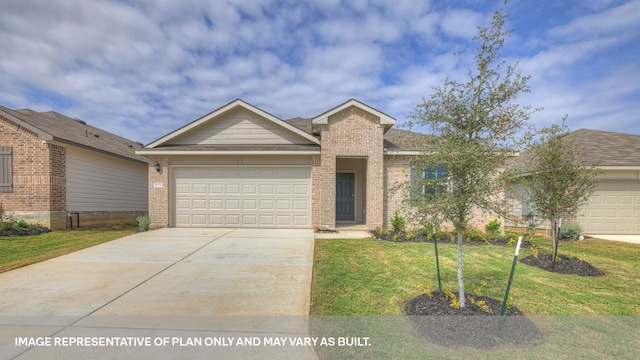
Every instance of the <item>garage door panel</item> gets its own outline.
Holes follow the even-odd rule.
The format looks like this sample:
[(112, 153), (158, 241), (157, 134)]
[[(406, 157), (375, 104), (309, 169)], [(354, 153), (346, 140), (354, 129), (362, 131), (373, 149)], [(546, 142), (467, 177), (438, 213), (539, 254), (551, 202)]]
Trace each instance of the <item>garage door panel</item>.
[(634, 211), (631, 209), (620, 209), (619, 212), (619, 218), (624, 219), (632, 219)]
[(225, 202), (225, 206), (226, 210), (241, 210), (240, 201), (239, 199), (227, 199)]
[(305, 196), (309, 195), (309, 186), (305, 184), (295, 184), (293, 190), (294, 195)]
[(250, 195), (258, 195), (258, 188), (257, 184), (244, 184), (242, 187), (242, 192), (245, 196)]
[(242, 209), (245, 211), (254, 211), (258, 210), (257, 205), (258, 202), (257, 199), (245, 199), (247, 200), (242, 200)]
[(209, 222), (207, 222), (207, 217), (209, 217), (205, 214), (194, 214), (190, 217), (192, 217), (192, 223), (195, 225), (205, 225)]
[(250, 214), (252, 215), (243, 215), (243, 225), (248, 226), (257, 226), (258, 224), (258, 219), (257, 215)]
[(224, 200), (220, 199), (211, 199), (213, 200), (209, 200), (209, 210), (220, 211), (224, 210)]
[(176, 193), (179, 194), (190, 194), (191, 190), (190, 189), (190, 185), (188, 184), (177, 184), (176, 187)]
[(306, 212), (310, 210), (310, 202), (306, 200), (294, 200), (293, 203), (293, 209), (297, 211), (299, 211)]
[(291, 205), (291, 201), (289, 200), (278, 200), (276, 203), (276, 209), (279, 210), (291, 210), (292, 206)]
[(175, 226), (209, 226), (217, 227), (231, 226), (266, 227), (310, 227), (311, 197), (311, 173), (309, 168), (264, 167), (266, 168), (254, 167), (250, 168), (176, 168), (174, 173), (175, 195)]
[(207, 203), (206, 199), (195, 199), (191, 202), (193, 210), (207, 210)]
[(220, 184), (210, 184), (209, 187), (209, 195), (223, 195), (224, 193), (224, 185)]
[(213, 215), (209, 215), (209, 225), (214, 226), (224, 226), (224, 216), (220, 214), (211, 214)]
[(275, 195), (275, 185), (271, 184), (260, 184), (259, 187), (259, 195)]
[(282, 195), (287, 196), (292, 194), (292, 187), (291, 185), (279, 184), (276, 189), (277, 193), (277, 195), (282, 196)]
[(275, 208), (275, 204), (274, 200), (259, 200), (259, 210), (264, 211), (274, 210)]

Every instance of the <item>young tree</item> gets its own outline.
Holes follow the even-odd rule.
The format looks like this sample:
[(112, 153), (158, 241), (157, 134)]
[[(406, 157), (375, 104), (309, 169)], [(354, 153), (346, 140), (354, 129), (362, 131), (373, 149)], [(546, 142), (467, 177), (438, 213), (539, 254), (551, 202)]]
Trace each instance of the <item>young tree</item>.
[(595, 164), (586, 164), (581, 156), (582, 152), (575, 133), (571, 133), (563, 121), (561, 125), (556, 124), (541, 130), (538, 142), (534, 144), (525, 152), (517, 162), (518, 166), (512, 174), (521, 174), (513, 178), (515, 183), (519, 185), (523, 191), (513, 192), (520, 195), (522, 202), (528, 204), (535, 214), (545, 220), (550, 220), (552, 228), (552, 244), (555, 258), (558, 224), (558, 220), (562, 218), (572, 218), (576, 216), (579, 210), (588, 200), (595, 190), (598, 171)]
[(507, 15), (500, 11), (494, 14), (491, 28), (479, 27), (479, 34), (472, 39), (480, 42), (480, 47), (475, 50), (475, 68), (468, 71), (468, 80), (464, 82), (447, 79), (443, 85), (434, 88), (433, 94), (415, 109), (408, 123), (410, 127), (428, 128), (434, 136), (420, 144), (422, 155), (416, 159), (411, 181), (409, 185), (405, 204), (425, 219), (443, 219), (453, 226), (457, 235), (457, 268), (460, 305), (465, 306), (462, 250), (464, 241), (463, 236), (474, 209), (480, 209), (500, 214), (504, 212), (504, 203), (502, 195), (502, 183), (499, 179), (498, 174), (505, 161), (518, 151), (520, 135), (526, 128), (530, 114), (536, 110), (513, 103), (519, 93), (530, 91), (527, 85), (528, 76), (523, 76), (516, 68), (517, 64), (507, 65), (501, 52), (504, 40), (511, 32), (503, 29)]

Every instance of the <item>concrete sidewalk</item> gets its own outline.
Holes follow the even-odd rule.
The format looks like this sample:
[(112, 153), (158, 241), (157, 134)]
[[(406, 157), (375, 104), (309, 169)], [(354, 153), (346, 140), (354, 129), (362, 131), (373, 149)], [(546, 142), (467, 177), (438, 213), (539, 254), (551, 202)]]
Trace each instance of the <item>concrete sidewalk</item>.
[(597, 235), (585, 235), (594, 238), (605, 240), (616, 241), (625, 242), (629, 243), (640, 244), (640, 235), (599, 235), (595, 234)]
[[(260, 345), (255, 342), (278, 336), (295, 339), (307, 337), (313, 257), (313, 234), (311, 230), (254, 229), (163, 229), (138, 234), (29, 266), (0, 274), (0, 358), (35, 359), (89, 358), (209, 358), (214, 357), (260, 359), (271, 358), (314, 359), (314, 348), (306, 346), (274, 347)], [(95, 341), (125, 337), (154, 342), (158, 339), (169, 339), (176, 344), (130, 345), (105, 347), (89, 346), (16, 346), (16, 337), (37, 337), (66, 339), (91, 338)]]

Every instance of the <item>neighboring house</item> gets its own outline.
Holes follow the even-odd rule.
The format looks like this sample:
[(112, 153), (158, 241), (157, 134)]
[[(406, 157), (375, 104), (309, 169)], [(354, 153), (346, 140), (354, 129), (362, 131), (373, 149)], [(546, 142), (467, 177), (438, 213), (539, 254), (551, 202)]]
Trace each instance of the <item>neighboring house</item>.
[[(134, 153), (141, 148), (139, 144), (55, 112), (37, 112), (28, 109), (14, 110), (0, 106), (0, 201), (6, 216), (38, 223), (53, 229), (59, 229), (67, 227), (69, 213), (80, 213), (80, 225), (126, 221), (134, 222), (137, 215), (146, 214), (148, 202), (147, 159)], [(75, 227), (76, 218), (73, 214)]]
[[(589, 235), (640, 234), (640, 135), (636, 135), (585, 129), (580, 129), (565, 135), (576, 137), (576, 143), (580, 148), (585, 164), (597, 164), (600, 172), (596, 189), (586, 205), (581, 208), (577, 217), (571, 220), (580, 224), (583, 228), (583, 232)], [(527, 154), (525, 150), (519, 158), (513, 159), (521, 164), (526, 163)]]
[(400, 206), (402, 194), (390, 192), (394, 184), (410, 177), (409, 156), (417, 154), (405, 140), (416, 133), (393, 129), (394, 118), (356, 100), (350, 100), (312, 119), (297, 118), (284, 121), (241, 100), (236, 100), (150, 143), (135, 153), (149, 157), (149, 213), (153, 227), (279, 227), (308, 228), (319, 227), (334, 228), (338, 225), (361, 225), (371, 228), (388, 225), (390, 216)]

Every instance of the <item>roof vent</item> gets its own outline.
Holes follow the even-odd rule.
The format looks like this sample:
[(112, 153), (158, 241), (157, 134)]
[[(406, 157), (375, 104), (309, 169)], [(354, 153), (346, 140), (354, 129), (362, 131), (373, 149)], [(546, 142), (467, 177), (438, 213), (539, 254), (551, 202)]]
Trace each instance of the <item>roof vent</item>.
[(88, 124), (85, 121), (78, 118), (76, 118), (72, 119), (79, 123), (84, 125)]

